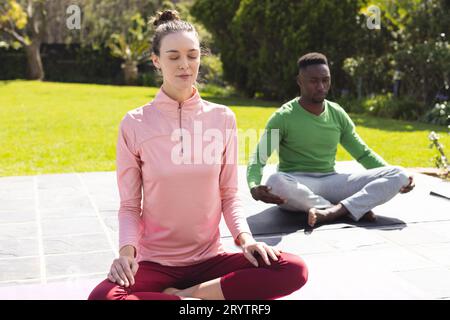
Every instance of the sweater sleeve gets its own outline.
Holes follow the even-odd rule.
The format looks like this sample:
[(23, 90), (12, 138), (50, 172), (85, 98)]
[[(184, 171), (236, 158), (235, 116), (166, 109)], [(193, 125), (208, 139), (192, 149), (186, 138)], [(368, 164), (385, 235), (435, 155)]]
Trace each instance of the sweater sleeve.
[(263, 135), (262, 135), (254, 153), (250, 158), (247, 168), (247, 184), (250, 189), (260, 184), (263, 176), (263, 170), (267, 162), (267, 161), (275, 150), (279, 151), (279, 144), (281, 143), (283, 132), (283, 122), (282, 115), (276, 111), (269, 119), (266, 125)]
[(343, 129), (340, 140), (341, 145), (351, 154), (351, 156), (367, 169), (375, 168), (384, 166), (388, 165), (386, 161), (380, 156), (368, 147), (366, 143), (362, 139), (356, 132), (354, 123), (353, 122), (346, 112), (342, 110), (343, 111), (342, 115), (343, 123), (342, 125)]
[(237, 138), (236, 121), (234, 113), (232, 113), (228, 116), (226, 133), (225, 146), (222, 156), (222, 160), (219, 185), (220, 185), (220, 190), (222, 209), (224, 219), (234, 239), (236, 240), (240, 233), (245, 232), (251, 234), (251, 232), (247, 222), (243, 214), (243, 209), (241, 201), (238, 194), (238, 151)]
[(118, 136), (116, 152), (116, 168), (117, 180), (120, 198), (120, 206), (118, 214), (119, 222), (119, 249), (126, 245), (130, 245), (134, 246), (137, 252), (137, 245), (140, 238), (142, 230), (141, 217), (142, 181), (140, 157), (135, 149), (135, 137), (133, 129), (127, 122), (128, 114), (121, 122)]

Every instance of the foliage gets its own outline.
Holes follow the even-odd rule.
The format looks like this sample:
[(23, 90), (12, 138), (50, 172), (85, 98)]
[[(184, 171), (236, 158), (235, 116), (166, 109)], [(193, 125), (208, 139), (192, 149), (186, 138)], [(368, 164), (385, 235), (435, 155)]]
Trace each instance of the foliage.
[(4, 40), (0, 40), (0, 47), (9, 47), (18, 48), (23, 46), (27, 54), (28, 79), (43, 80), (45, 76), (40, 53), (40, 48), (44, 35), (46, 22), (51, 19), (47, 14), (46, 8), (47, 0), (8, 0), (7, 3), (0, 4), (0, 35)]
[(437, 155), (434, 157), (434, 161), (435, 165), (440, 171), (442, 177), (446, 177), (449, 178), (450, 164), (444, 152), (444, 146), (439, 142), (440, 136), (433, 131), (431, 131), (428, 137), (431, 142), (430, 147), (431, 148), (435, 147), (437, 151)]
[(202, 83), (220, 85), (225, 85), (222, 78), (223, 74), (223, 70), (222, 63), (219, 56), (210, 54), (209, 55), (205, 55), (201, 58), (201, 62), (199, 74), (199, 81)]
[(436, 103), (432, 109), (427, 112), (423, 118), (424, 121), (434, 124), (441, 125), (446, 125), (450, 132), (450, 105), (449, 101), (443, 101), (441, 102), (436, 102)]
[(407, 120), (416, 120), (422, 115), (424, 108), (423, 104), (410, 97), (403, 97), (396, 99), (390, 93), (385, 95), (378, 95), (365, 99), (363, 104), (363, 108), (365, 112), (372, 115), (381, 117), (398, 119)]
[(150, 47), (149, 36), (149, 30), (146, 22), (138, 12), (131, 18), (132, 24), (126, 33), (120, 33), (122, 34), (115, 33), (110, 36), (110, 40), (108, 42), (108, 46), (111, 51), (111, 55), (122, 59), (126, 62), (134, 62), (139, 63), (146, 59), (148, 59), (150, 54), (149, 51)]
[(407, 76), (403, 77), (402, 81), (405, 88), (405, 94), (427, 103), (431, 103), (439, 92), (448, 89), (450, 82), (450, 43), (441, 36), (435, 41), (428, 41), (426, 40), (422, 43), (411, 45), (394, 53), (394, 58), (399, 67)]
[[(228, 0), (223, 1), (197, 0), (192, 9), (192, 14), (203, 23), (214, 36), (215, 43), (220, 50), (224, 71), (224, 77), (248, 96), (261, 95), (268, 98), (279, 98), (286, 99), (298, 93), (295, 77), (297, 73), (296, 61), (300, 55), (309, 51), (321, 51), (328, 55), (335, 81), (339, 86), (346, 80), (341, 68), (343, 60), (356, 52), (358, 41), (363, 30), (357, 22), (361, 1), (343, 1), (335, 2), (306, 0), (295, 2), (286, 0), (274, 1), (266, 1), (246, 0), (242, 1)], [(332, 12), (333, 19), (329, 19)]]
[(0, 4), (0, 36), (2, 36), (0, 43), (0, 47), (8, 48), (11, 47), (15, 49), (18, 49), (24, 45), (29, 44), (30, 40), (27, 35), (23, 36), (19, 33), (26, 28), (28, 20), (28, 16), (24, 9), (17, 1), (13, 0), (8, 0), (5, 2)]
[[(385, 94), (393, 90), (393, 81), (402, 73), (400, 93), (417, 100), (423, 105), (429, 105), (440, 91), (448, 89), (450, 56), (446, 32), (450, 29), (450, 2), (443, 0), (421, 0), (335, 1), (306, 0), (299, 1), (213, 0), (196, 0), (191, 13), (213, 33), (215, 43), (221, 54), (225, 78), (249, 96), (275, 97), (286, 99), (298, 93), (295, 81), (297, 57), (309, 51), (324, 52), (329, 58), (333, 81), (330, 97), (338, 97), (343, 91), (360, 98), (374, 94)], [(381, 30), (369, 30), (366, 24), (369, 5), (379, 6), (381, 14)], [(421, 114), (423, 110), (419, 109), (416, 114)]]
[(92, 46), (96, 48), (108, 46), (112, 34), (126, 34), (133, 25), (133, 18), (138, 14), (146, 20), (161, 6), (163, 1), (153, 0), (105, 0), (99, 1), (85, 0), (81, 0), (80, 5), (83, 11), (83, 27), (80, 31), (72, 35), (67, 40), (68, 43), (80, 43), (85, 46)]

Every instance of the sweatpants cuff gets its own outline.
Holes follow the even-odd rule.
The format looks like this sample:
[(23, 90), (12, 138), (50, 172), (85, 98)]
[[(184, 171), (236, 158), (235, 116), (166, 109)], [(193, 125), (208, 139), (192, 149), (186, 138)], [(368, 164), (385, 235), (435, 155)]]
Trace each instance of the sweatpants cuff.
[(356, 212), (358, 211), (354, 209), (348, 201), (344, 200), (340, 202), (349, 212), (349, 216), (352, 217), (350, 218), (356, 222), (360, 220), (364, 213)]

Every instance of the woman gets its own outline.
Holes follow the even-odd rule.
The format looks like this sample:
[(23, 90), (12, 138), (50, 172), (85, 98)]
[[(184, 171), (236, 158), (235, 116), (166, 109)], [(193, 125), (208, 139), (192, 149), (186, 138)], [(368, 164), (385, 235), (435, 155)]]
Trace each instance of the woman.
[[(229, 108), (202, 100), (194, 86), (198, 73), (201, 53), (198, 35), (192, 25), (179, 19), (177, 12), (168, 10), (157, 14), (154, 23), (156, 30), (153, 40), (152, 57), (153, 63), (163, 74), (163, 85), (152, 102), (128, 113), (121, 122), (117, 147), (117, 177), (121, 202), (119, 212), (119, 257), (113, 261), (108, 277), (96, 287), (88, 299), (274, 299), (294, 292), (305, 284), (307, 277), (307, 269), (303, 261), (295, 255), (280, 252), (276, 249), (254, 240), (244, 217), (237, 193), (237, 144), (235, 116)], [(222, 213), (236, 243), (242, 247), (243, 253), (226, 253), (220, 241), (219, 224)]]

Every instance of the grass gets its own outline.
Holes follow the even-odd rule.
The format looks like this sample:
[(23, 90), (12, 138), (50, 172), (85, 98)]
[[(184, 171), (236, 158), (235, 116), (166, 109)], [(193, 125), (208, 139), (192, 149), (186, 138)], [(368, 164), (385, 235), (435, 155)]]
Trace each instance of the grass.
[[(126, 112), (150, 101), (159, 89), (144, 87), (127, 87), (85, 84), (54, 83), (16, 80), (14, 81), (0, 82), (0, 176), (11, 176), (69, 172), (106, 171), (115, 170), (115, 148), (118, 124)], [(445, 127), (434, 126), (420, 123), (390, 120), (358, 115), (352, 115), (361, 136), (372, 148), (390, 163), (407, 167), (429, 167), (434, 165), (430, 159), (436, 154), (435, 150), (429, 149), (428, 132), (433, 130), (441, 134), (441, 143), (445, 146), (450, 146), (450, 136), (444, 132)], [(248, 129), (263, 129), (267, 120), (280, 104), (279, 102), (262, 101), (250, 99), (217, 97), (202, 91), (203, 98), (218, 102), (230, 106), (236, 114), (240, 133)], [(253, 150), (255, 141), (248, 143), (240, 142), (239, 158), (241, 164), (246, 164), (249, 153)], [(352, 158), (340, 147), (336, 160), (349, 160)], [(276, 164), (277, 158), (273, 156), (270, 162)]]

